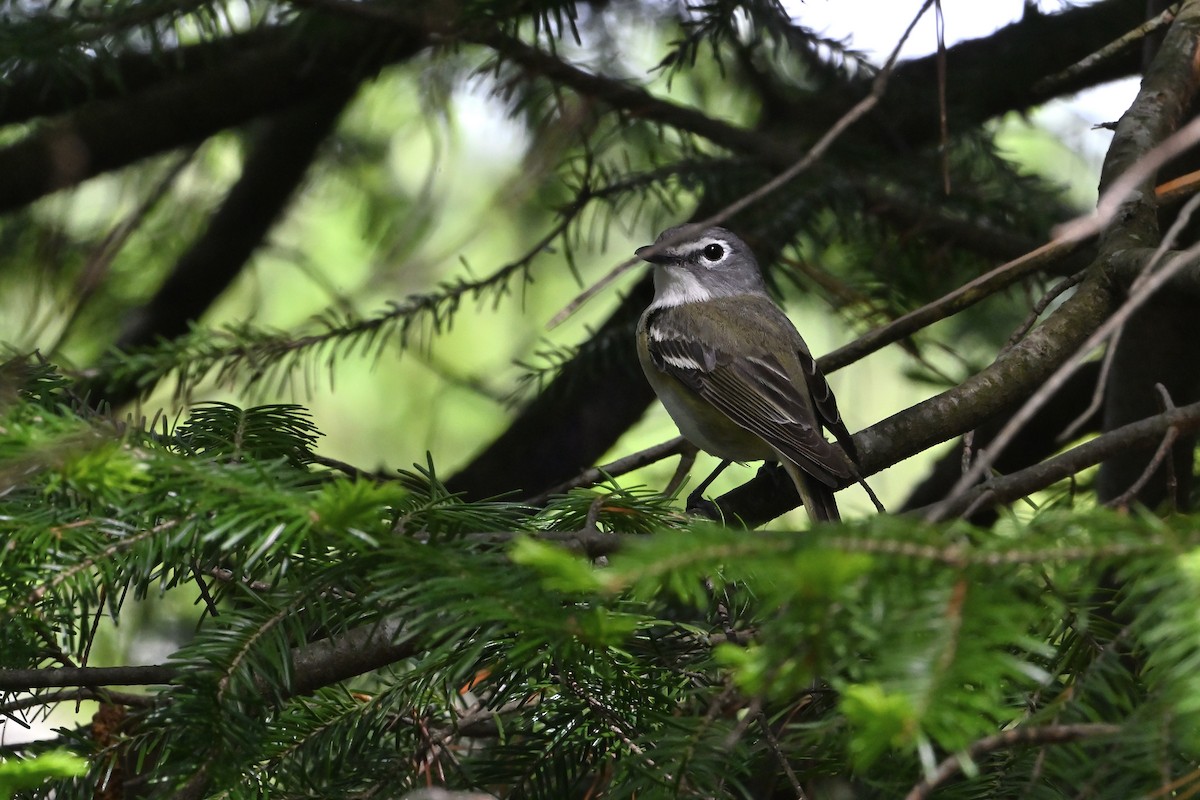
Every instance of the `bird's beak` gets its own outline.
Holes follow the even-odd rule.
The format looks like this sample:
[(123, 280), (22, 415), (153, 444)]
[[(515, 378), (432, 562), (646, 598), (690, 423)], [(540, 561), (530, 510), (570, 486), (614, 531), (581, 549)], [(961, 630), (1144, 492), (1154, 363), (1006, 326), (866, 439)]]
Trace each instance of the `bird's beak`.
[(635, 250), (635, 255), (650, 263), (661, 265), (669, 265), (679, 262), (677, 257), (664, 252), (660, 252), (653, 254), (649, 254), (654, 245), (646, 245)]

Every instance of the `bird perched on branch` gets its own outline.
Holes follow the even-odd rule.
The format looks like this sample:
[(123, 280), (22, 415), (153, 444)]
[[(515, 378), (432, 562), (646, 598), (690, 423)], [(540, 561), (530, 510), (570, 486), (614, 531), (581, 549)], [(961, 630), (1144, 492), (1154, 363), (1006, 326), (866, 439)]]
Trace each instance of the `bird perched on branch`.
[[(655, 297), (639, 321), (637, 340), (640, 361), (649, 382), (683, 435), (694, 445), (722, 459), (722, 464), (690, 495), (689, 508), (702, 501), (702, 492), (731, 461), (777, 460), (789, 474), (812, 521), (840, 520), (833, 490), (859, 479), (854, 448), (830, 387), (796, 328), (767, 293), (758, 263), (749, 247), (736, 235), (720, 226), (700, 230), (685, 224), (662, 232), (653, 245), (638, 248), (636, 254), (654, 265)], [(838, 444), (825, 440), (822, 426), (835, 435)]]

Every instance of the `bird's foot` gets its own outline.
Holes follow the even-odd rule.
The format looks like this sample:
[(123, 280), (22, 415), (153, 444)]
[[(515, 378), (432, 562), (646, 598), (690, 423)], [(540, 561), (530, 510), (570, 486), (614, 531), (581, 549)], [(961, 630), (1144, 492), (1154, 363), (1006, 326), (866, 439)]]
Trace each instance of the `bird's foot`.
[(718, 521), (722, 518), (719, 508), (716, 503), (703, 497), (700, 491), (695, 491), (688, 496), (685, 508), (686, 512), (690, 515), (704, 517), (711, 520)]
[(782, 490), (785, 490), (793, 486), (791, 479), (782, 465), (777, 462), (765, 462), (760, 468), (757, 475), (759, 479), (768, 480), (775, 486)]

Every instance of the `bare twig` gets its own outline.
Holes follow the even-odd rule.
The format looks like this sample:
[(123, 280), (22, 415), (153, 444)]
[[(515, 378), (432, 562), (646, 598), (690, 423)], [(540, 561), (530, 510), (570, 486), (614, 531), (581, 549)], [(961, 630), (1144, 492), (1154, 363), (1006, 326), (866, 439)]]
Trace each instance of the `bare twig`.
[(70, 335), (80, 318), (82, 310), (95, 293), (109, 272), (113, 262), (133, 234), (142, 226), (158, 203), (165, 197), (182, 173), (192, 162), (198, 147), (193, 146), (179, 156), (149, 193), (135, 209), (109, 232), (90, 255), (76, 283), (73, 301), (63, 326), (52, 345), (45, 351), (49, 353), (57, 353)]
[(1200, 170), (1196, 170), (1169, 180), (1155, 188), (1155, 195), (1159, 203), (1164, 205), (1172, 203), (1196, 192), (1200, 186)]
[(1042, 297), (1034, 306), (1026, 318), (1011, 335), (1005, 347), (1010, 348), (1016, 345), (1032, 328), (1051, 303), (1068, 290), (1079, 284), (1086, 275), (1086, 270), (1082, 270), (1062, 280), (1045, 293)]
[(1113, 736), (1122, 731), (1119, 725), (1101, 723), (1047, 725), (1040, 727), (1019, 727), (978, 740), (970, 745), (964, 755), (956, 755), (948, 757), (938, 764), (932, 774), (915, 785), (906, 796), (905, 800), (926, 800), (936, 787), (962, 771), (964, 760), (975, 760), (994, 751), (1022, 746), (1069, 743), (1089, 738)]
[(562, 494), (574, 488), (592, 485), (610, 477), (617, 477), (669, 457), (685, 452), (690, 446), (682, 436), (670, 440), (623, 457), (607, 464), (591, 468), (560, 484), (526, 501), (530, 505), (539, 506), (547, 502), (552, 496)]
[(1159, 14), (1061, 71), (1037, 81), (1032, 87), (1035, 92), (1050, 95), (1060, 86), (1071, 83), (1073, 79), (1086, 73), (1100, 63), (1116, 55), (1158, 29), (1173, 22), (1181, 3), (1175, 3)]
[(92, 700), (120, 705), (147, 708), (152, 707), (157, 700), (153, 696), (84, 687), (80, 688), (31, 695), (0, 704), (0, 714), (11, 714), (32, 708), (68, 702), (75, 702)]
[(949, 197), (951, 193), (950, 160), (950, 150), (946, 93), (947, 79), (947, 64), (945, 40), (945, 22), (941, 0), (935, 0), (935, 23), (937, 43), (936, 63), (937, 71), (937, 92), (939, 115), (939, 146), (941, 153), (941, 162), (943, 185), (943, 193)]
[(756, 716), (758, 722), (770, 750), (786, 776), (797, 800), (808, 800), (808, 796), (803, 789), (796, 774), (781, 747), (764, 713), (760, 710)]
[[(1126, 508), (1149, 481), (1165, 461), (1173, 473), (1173, 464), (1168, 457), (1179, 436), (1179, 429), (1172, 425), (1167, 430), (1159, 446), (1151, 460), (1136, 481), (1122, 494), (1108, 503), (1111, 507)], [(1155, 389), (1159, 392), (1161, 405), (1165, 413), (1177, 409), (1164, 384), (1156, 382)], [(1167, 496), (1174, 497), (1174, 483), (1172, 479)]]
[(627, 721), (609, 704), (597, 697), (578, 681), (569, 674), (562, 674), (563, 682), (575, 696), (582, 700), (611, 732), (617, 736), (630, 752), (642, 758), (646, 764), (652, 767), (656, 766), (654, 761), (646, 755), (646, 750), (631, 739), (635, 732), (630, 727)]
[[(1114, 429), (1048, 460), (1011, 474), (995, 478), (930, 506), (907, 513), (929, 517), (933, 511), (940, 510), (939, 518), (964, 515), (989, 505), (1007, 502), (1047, 487), (1082, 470), (1135, 447), (1141, 447), (1161, 440), (1172, 427), (1182, 434), (1200, 430), (1200, 403), (1187, 405)], [(985, 458), (982, 451), (977, 460), (982, 462)]]
[[(1045, 402), (1056, 393), (1092, 350), (1123, 326), (1128, 318), (1174, 275), (1193, 262), (1200, 254), (1200, 243), (1178, 254), (1160, 269), (1152, 272), (1147, 269), (1134, 285), (1125, 301), (1077, 350), (1074, 356), (1067, 359), (1033, 394), (1009, 420), (990, 444), (986, 455), (981, 455), (971, 469), (962, 476), (948, 497), (947, 504), (981, 478), (995, 461), (996, 457)], [(1200, 195), (1196, 195), (1182, 210), (1173, 231), (1185, 223), (1190, 214), (1200, 203)], [(934, 520), (946, 518), (935, 507), (928, 518)], [(1164, 252), (1170, 238), (1164, 240), (1159, 252)], [(1153, 266), (1153, 257), (1147, 267)]]
[(43, 688), (64, 687), (83, 687), (88, 688), (118, 685), (148, 685), (169, 684), (175, 677), (177, 670), (176, 666), (163, 664), (142, 666), (54, 668), (48, 669), (0, 669), (0, 691), (24, 691)]
[(1103, 356), (1099, 374), (1095, 384), (1089, 404), (1057, 437), (1057, 441), (1062, 442), (1070, 441), (1088, 421), (1102, 406), (1109, 375), (1115, 356), (1120, 337), (1122, 332), (1118, 329), (1114, 334)]
[(354, 479), (378, 480), (378, 476), (347, 463), (333, 458), (316, 454), (312, 454), (310, 457), (311, 462), (328, 468), (334, 470)]
[(672, 495), (682, 486), (684, 481), (695, 463), (697, 456), (697, 450), (694, 446), (690, 446), (681, 453), (680, 460), (674, 473), (663, 490), (663, 494), (668, 496)]
[(950, 316), (1011, 285), (1027, 275), (1038, 271), (1068, 255), (1080, 246), (1080, 241), (1053, 240), (1018, 258), (1001, 265), (941, 297), (823, 356), (818, 360), (822, 370), (828, 374), (908, 336), (935, 322)]

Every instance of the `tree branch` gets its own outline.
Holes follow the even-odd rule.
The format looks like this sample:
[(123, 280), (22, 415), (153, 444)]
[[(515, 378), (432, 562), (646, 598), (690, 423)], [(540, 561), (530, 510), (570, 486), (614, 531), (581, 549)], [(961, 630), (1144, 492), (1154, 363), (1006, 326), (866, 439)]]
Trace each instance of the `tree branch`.
[[(954, 517), (976, 512), (993, 505), (1006, 503), (1040, 490), (1082, 470), (1111, 458), (1160, 441), (1172, 430), (1182, 433), (1191, 433), (1200, 430), (1200, 403), (1192, 403), (1107, 432), (1060, 455), (1012, 474), (993, 478), (942, 503), (942, 517)], [(927, 513), (931, 506), (907, 512), (915, 515)]]
[(0, 84), (0, 127), (68, 112), (85, 103), (117, 98), (138, 93), (156, 85), (183, 77), (201, 75), (224, 61), (233, 60), (273, 72), (283, 66), (275, 62), (282, 51), (295, 46), (296, 29), (285, 27), (265, 27), (227, 37), (183, 46), (164, 52), (127, 52), (116, 55), (96, 56), (86, 66), (64, 70), (61, 65), (47, 66), (48, 62), (29, 63)]
[(89, 102), (68, 115), (46, 123), (16, 143), (0, 149), (0, 212), (19, 208), (44, 195), (74, 185), (94, 175), (125, 166), (156, 153), (200, 141), (217, 132), (328, 91), (354, 85), (385, 64), (410, 57), (426, 45), (426, 33), (415, 27), (392, 26), (385, 30), (355, 28), (314, 45), (308, 36), (287, 36), (232, 55), (203, 71), (183, 73), (147, 86), (136, 94)]
[[(333, 129), (341, 113), (354, 94), (355, 85), (341, 86), (314, 100), (280, 114), (269, 122), (246, 158), (242, 174), (203, 233), (182, 256), (158, 291), (145, 305), (130, 312), (115, 348), (127, 351), (183, 335), (232, 282), (267, 235), (304, 178), (322, 142)], [(150, 387), (137, 385), (134, 378), (119, 384), (107, 383), (103, 374), (92, 381), (94, 389), (86, 393), (94, 403), (104, 402), (117, 407)]]
[(944, 296), (860, 337), (818, 359), (819, 366), (827, 374), (842, 368), (888, 345), (901, 340), (934, 323), (967, 308), (1033, 273), (1043, 270), (1065, 258), (1081, 246), (1082, 241), (1060, 241), (1047, 243), (972, 280)]
[[(294, 679), (285, 696), (308, 694), (317, 689), (382, 667), (412, 655), (417, 650), (413, 637), (404, 635), (403, 625), (395, 620), (354, 628), (343, 635), (321, 640), (291, 650)], [(181, 667), (170, 664), (140, 666), (33, 669), (0, 669), (0, 692), (17, 692), (59, 687), (83, 687), (94, 688), (118, 685), (165, 685), (175, 682)]]
[(1122, 732), (1119, 725), (1100, 723), (1047, 725), (1040, 727), (1019, 727), (981, 739), (971, 744), (965, 755), (953, 755), (940, 762), (932, 774), (914, 786), (904, 800), (926, 800), (937, 786), (962, 771), (965, 760), (976, 760), (980, 757), (997, 750), (1025, 746), (1071, 743), (1082, 739), (1114, 736)]

